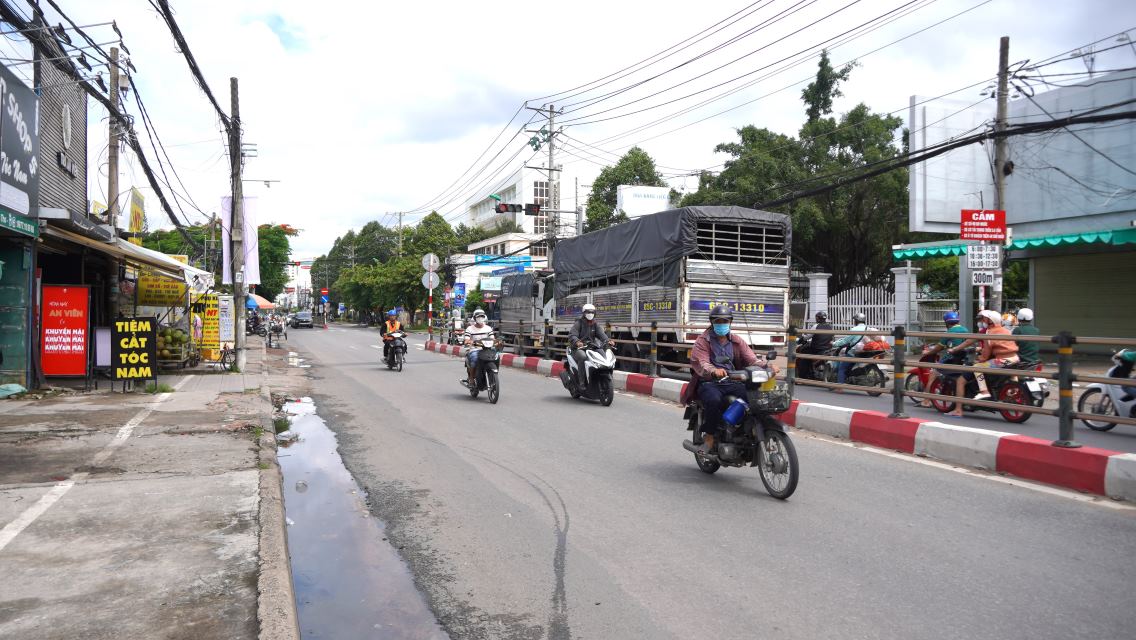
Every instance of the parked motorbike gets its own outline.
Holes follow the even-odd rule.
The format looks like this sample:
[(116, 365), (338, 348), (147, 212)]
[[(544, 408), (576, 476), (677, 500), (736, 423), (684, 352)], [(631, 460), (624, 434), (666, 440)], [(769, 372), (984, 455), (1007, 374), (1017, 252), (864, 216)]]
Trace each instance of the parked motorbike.
[(407, 347), (405, 340), (406, 334), (401, 331), (395, 331), (385, 334), (391, 339), (386, 341), (387, 345), (385, 362), (388, 368), (392, 370), (402, 371)]
[[(463, 379), (459, 382), (468, 389), (471, 396), (476, 399), (480, 391), (486, 391), (490, 404), (496, 404), (499, 398), (500, 389), (499, 376), (500, 349), (501, 343), (495, 334), (490, 334), (476, 342), (475, 347), (480, 347), (477, 356), (474, 375), (475, 385), (470, 385), (468, 379)], [(463, 357), (463, 364), (467, 362)]]
[(261, 322), (258, 317), (254, 315), (250, 315), (246, 320), (246, 335), (257, 335), (262, 337), (266, 337), (268, 333), (268, 329), (265, 323)]
[(722, 429), (716, 453), (703, 452), (699, 447), (704, 442), (699, 428), (703, 421), (703, 408), (696, 396), (686, 407), (684, 416), (688, 421), (687, 430), (693, 431), (692, 439), (683, 441), (683, 448), (694, 453), (697, 466), (705, 473), (713, 474), (723, 466), (737, 467), (756, 466), (763, 485), (772, 497), (783, 500), (793, 495), (798, 482), (799, 470), (797, 455), (786, 425), (774, 416), (789, 409), (791, 399), (785, 387), (774, 380), (770, 371), (762, 365), (755, 365), (740, 371), (732, 372), (720, 381), (703, 381), (699, 384), (716, 384), (727, 381), (741, 381), (746, 387), (746, 398), (727, 396)]
[[(1048, 393), (1047, 387), (1042, 388), (1042, 382), (1024, 373), (1035, 369), (1036, 363), (1020, 362), (1003, 367), (990, 369), (984, 372), (987, 384), (991, 394), (991, 400), (1005, 403), (1025, 405), (1036, 405), (1038, 401), (1033, 394), (1040, 394), (1041, 402)], [(945, 398), (955, 396), (957, 388), (956, 383), (959, 375), (965, 376), (964, 398), (974, 398), (979, 392), (978, 380), (973, 373), (942, 372), (935, 375), (928, 388), (928, 393), (944, 396), (944, 400), (936, 398), (931, 400), (932, 406), (941, 413), (949, 413), (955, 409), (955, 402)], [(998, 409), (964, 404), (963, 408), (968, 411), (985, 411), (999, 414), (1008, 422), (1018, 424), (1026, 422), (1031, 416), (1030, 412), (1007, 409)], [(958, 364), (972, 364), (974, 351), (968, 348), (966, 358)]]
[[(608, 406), (613, 402), (614, 394), (612, 375), (617, 363), (616, 357), (609, 344), (595, 343), (582, 346), (584, 353), (584, 367), (582, 373), (578, 369), (576, 359), (569, 354), (564, 359), (565, 369), (559, 374), (563, 385), (573, 398), (584, 398), (599, 401), (601, 405)], [(582, 378), (582, 386), (579, 382)]]
[[(1108, 385), (1095, 383), (1087, 386), (1078, 402), (1078, 412), (1095, 414), (1102, 416), (1112, 416), (1136, 418), (1136, 388), (1119, 385)], [(1132, 350), (1123, 350), (1113, 355), (1114, 366), (1109, 369), (1106, 376), (1110, 378), (1127, 379), (1132, 374), (1133, 365), (1124, 355)], [(1082, 418), (1082, 422), (1091, 429), (1104, 432), (1113, 429), (1117, 423), (1104, 420)]]

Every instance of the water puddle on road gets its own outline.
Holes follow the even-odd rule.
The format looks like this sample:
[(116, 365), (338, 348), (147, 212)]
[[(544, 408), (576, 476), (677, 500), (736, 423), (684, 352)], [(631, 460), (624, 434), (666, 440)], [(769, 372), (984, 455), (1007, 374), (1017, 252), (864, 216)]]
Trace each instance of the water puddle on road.
[(289, 548), (302, 638), (307, 640), (323, 638), (379, 638), (399, 640), (444, 639), (448, 637), (436, 621), (422, 594), (418, 591), (408, 568), (384, 536), (384, 525), (368, 513), (364, 493), (342, 463), (335, 435), (316, 413), (316, 407), (309, 398), (283, 404), (298, 440), (281, 446), (278, 457), (283, 471)]

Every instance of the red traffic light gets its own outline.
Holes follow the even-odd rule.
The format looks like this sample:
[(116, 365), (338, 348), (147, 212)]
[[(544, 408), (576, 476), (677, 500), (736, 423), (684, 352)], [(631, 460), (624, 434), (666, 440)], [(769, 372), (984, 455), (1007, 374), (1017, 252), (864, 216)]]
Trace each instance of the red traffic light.
[(498, 203), (495, 208), (496, 213), (518, 213), (525, 210), (524, 206), (517, 204), (512, 204)]

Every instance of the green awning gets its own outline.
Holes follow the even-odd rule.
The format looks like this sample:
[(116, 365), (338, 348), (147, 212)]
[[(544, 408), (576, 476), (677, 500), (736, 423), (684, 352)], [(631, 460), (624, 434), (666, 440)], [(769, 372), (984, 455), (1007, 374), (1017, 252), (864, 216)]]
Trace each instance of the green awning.
[[(1110, 244), (1116, 246), (1128, 244), (1136, 244), (1136, 228), (1106, 231), (1090, 232), (1014, 239), (1007, 249), (1014, 250), (1041, 247), (1053, 247), (1077, 244)], [(893, 250), (893, 258), (898, 261), (923, 259), (940, 256), (958, 256), (967, 254), (967, 244), (955, 245), (913, 245)]]

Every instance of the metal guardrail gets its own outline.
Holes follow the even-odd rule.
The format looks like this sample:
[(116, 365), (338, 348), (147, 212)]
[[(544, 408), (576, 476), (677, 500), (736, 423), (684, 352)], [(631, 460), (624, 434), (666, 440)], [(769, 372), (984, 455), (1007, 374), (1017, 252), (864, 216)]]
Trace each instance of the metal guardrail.
[[(1044, 336), (906, 331), (904, 326), (896, 326), (889, 332), (878, 330), (859, 331), (809, 329), (808, 334), (833, 335), (889, 336), (893, 338), (891, 357), (886, 359), (797, 353), (796, 339), (803, 332), (795, 327), (734, 325), (733, 330), (739, 332), (767, 333), (785, 336), (786, 380), (791, 394), (796, 385), (877, 393), (889, 393), (885, 388), (798, 378), (797, 360), (866, 363), (891, 366), (893, 373), (891, 417), (906, 418), (904, 397), (940, 401), (958, 396), (906, 390), (905, 382), (910, 370), (907, 361), (907, 337), (914, 337), (939, 341), (945, 337), (978, 342), (991, 340), (1058, 344), (1058, 367), (1056, 372), (970, 366), (935, 362), (918, 362), (917, 367), (952, 373), (979, 373), (989, 376), (1025, 376), (1056, 381), (1058, 386), (1058, 409), (1022, 404), (968, 398), (962, 403), (984, 408), (1053, 416), (1058, 417), (1059, 427), (1054, 446), (1073, 448), (1082, 446), (1073, 439), (1073, 420), (1099, 420), (1136, 427), (1136, 419), (1075, 411), (1073, 405), (1073, 382), (1136, 387), (1136, 379), (1122, 379), (1074, 373), (1072, 359), (1074, 344), (1123, 347), (1136, 347), (1136, 339), (1100, 337), (1078, 338), (1067, 332)], [(639, 365), (640, 372), (655, 377), (681, 377), (667, 369), (690, 370), (691, 363), (659, 359), (659, 347), (680, 351), (690, 351), (694, 344), (659, 341), (659, 333), (703, 333), (707, 325), (650, 322), (621, 324), (607, 322), (604, 327), (610, 336), (613, 329), (625, 329), (632, 333), (648, 333), (648, 340), (617, 338), (612, 340), (615, 344), (647, 348), (647, 358), (616, 354), (617, 361)], [(567, 335), (563, 332), (569, 325), (546, 322), (540, 323), (517, 321), (514, 329), (510, 323), (495, 323), (495, 328), (518, 355), (536, 351), (546, 358), (561, 357), (567, 353)], [(447, 336), (449, 329), (439, 322), (434, 328), (441, 337)]]

